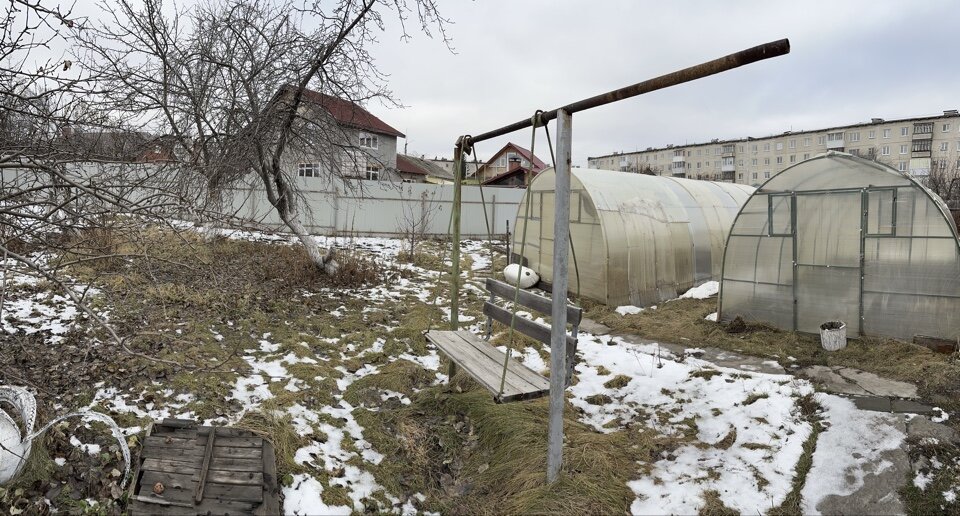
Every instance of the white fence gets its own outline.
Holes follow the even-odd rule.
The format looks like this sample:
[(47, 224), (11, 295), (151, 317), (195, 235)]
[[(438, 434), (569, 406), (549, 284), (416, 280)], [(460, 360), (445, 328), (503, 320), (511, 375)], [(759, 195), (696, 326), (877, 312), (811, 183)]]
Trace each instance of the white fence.
[[(352, 181), (343, 186), (311, 189), (309, 184), (301, 184), (301, 190), (306, 208), (302, 214), (304, 224), (311, 233), (324, 235), (353, 234), (364, 236), (396, 236), (406, 232), (412, 223), (425, 224), (424, 234), (428, 236), (447, 236), (453, 199), (453, 186), (418, 183), (391, 184), (374, 181)], [(488, 187), (481, 190), (479, 186), (462, 186), (461, 232), (465, 238), (487, 238), (488, 232), (493, 235), (503, 235), (513, 230), (519, 204), (524, 194), (524, 189)], [(259, 187), (230, 190), (236, 216), (272, 228), (283, 229), (283, 224)]]
[[(421, 183), (397, 183), (357, 180), (327, 182), (318, 178), (295, 178), (301, 197), (301, 220), (310, 233), (324, 235), (391, 236), (406, 234), (413, 222), (424, 236), (447, 236), (453, 199), (453, 186)], [(161, 191), (170, 194), (179, 190), (179, 203), (201, 202), (204, 194), (188, 185), (178, 183), (175, 169), (157, 164), (133, 165), (78, 163), (69, 167), (68, 172), (81, 183), (97, 183), (128, 199), (140, 199)], [(488, 235), (500, 236), (512, 231), (520, 202), (524, 194), (524, 189), (490, 187), (464, 186), (462, 190), (461, 232), (464, 238), (486, 239)], [(253, 179), (246, 185), (227, 190), (221, 197), (223, 211), (229, 210), (235, 218), (271, 229), (286, 230), (276, 211), (268, 201), (259, 180)], [(49, 178), (29, 170), (4, 169), (0, 171), (0, 193), (15, 191), (29, 191), (31, 187), (48, 182)], [(181, 205), (176, 216), (192, 219), (191, 210)]]

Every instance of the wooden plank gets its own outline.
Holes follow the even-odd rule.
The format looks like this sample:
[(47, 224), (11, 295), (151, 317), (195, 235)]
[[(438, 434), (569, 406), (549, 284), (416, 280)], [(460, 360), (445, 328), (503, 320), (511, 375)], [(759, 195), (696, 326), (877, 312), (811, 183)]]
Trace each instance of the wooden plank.
[[(551, 327), (533, 321), (517, 315), (514, 321), (514, 328), (518, 331), (544, 344), (549, 344), (551, 340)], [(485, 315), (509, 327), (513, 316), (511, 312), (488, 301), (484, 303), (483, 311)], [(576, 340), (567, 333), (566, 338), (568, 348), (575, 345)]]
[(255, 472), (244, 472), (213, 470), (209, 470), (207, 480), (205, 480), (211, 484), (249, 485), (262, 486), (264, 478), (263, 473), (259, 471)]
[[(496, 396), (499, 392), (502, 369), (502, 355), (499, 363), (480, 351), (457, 332), (450, 331), (446, 332), (435, 332), (442, 342), (434, 344), (452, 360), (465, 370), (483, 386)], [(508, 372), (504, 385), (504, 395), (510, 395), (531, 390), (535, 387), (521, 378), (517, 378)]]
[[(522, 289), (519, 291), (518, 302), (521, 306), (533, 309), (543, 314), (550, 315), (552, 312), (552, 301), (553, 300)], [(492, 278), (487, 278), (486, 283), (487, 290), (501, 298), (511, 302), (515, 299), (515, 286), (509, 284)], [(579, 325), (582, 318), (582, 308), (568, 304), (567, 307), (567, 323), (574, 326)]]
[(146, 458), (140, 467), (144, 471), (152, 471), (164, 473), (189, 474), (194, 475), (199, 466), (199, 461), (186, 462), (176, 461), (170, 461), (154, 458)]
[[(549, 381), (539, 373), (525, 366), (515, 357), (518, 355), (514, 352), (508, 365), (508, 374), (512, 374), (518, 377), (535, 389), (545, 388), (549, 385)], [(505, 354), (498, 349), (493, 347), (490, 343), (475, 337), (468, 331), (459, 331), (458, 335), (469, 344), (473, 346), (480, 352), (486, 355), (493, 361), (498, 364), (499, 371), (502, 372)]]
[(262, 459), (262, 448), (244, 448), (228, 447), (214, 446), (214, 457), (235, 458), (258, 459)]
[[(186, 447), (188, 448), (198, 446), (205, 447), (208, 437), (205, 433), (189, 438), (181, 437), (176, 434), (168, 434), (166, 435), (155, 435), (147, 438), (144, 442), (144, 446), (153, 445), (157, 445), (167, 447)], [(263, 439), (260, 437), (252, 437), (248, 436), (238, 437), (227, 437), (218, 432), (216, 435), (216, 446), (227, 447), (252, 448), (260, 448), (263, 444)]]
[[(504, 393), (499, 393), (500, 382), (506, 355), (469, 332), (433, 331), (428, 333), (427, 337), (454, 362), (461, 366), (479, 383), (495, 396), (500, 395), (497, 400), (502, 402), (541, 397), (548, 391), (548, 381), (514, 360), (510, 362), (504, 384)], [(523, 370), (523, 376), (516, 373)]]
[(209, 500), (223, 500), (260, 503), (263, 501), (263, 490), (262, 486), (254, 486), (234, 485), (211, 483), (205, 489), (205, 498)]
[[(166, 473), (150, 471), (144, 471), (140, 481), (141, 488), (137, 494), (146, 496), (152, 498), (174, 502), (184, 502), (193, 503), (193, 496), (196, 483), (192, 475), (186, 474)], [(164, 489), (162, 495), (156, 495), (153, 490), (154, 486), (158, 483), (163, 484)]]
[(254, 510), (254, 514), (261, 516), (275, 515), (280, 513), (280, 504), (279, 499), (280, 489), (276, 469), (276, 459), (273, 445), (268, 441), (264, 441), (262, 465), (263, 471), (263, 502)]
[(207, 478), (211, 460), (213, 456), (214, 446), (216, 442), (216, 433), (215, 430), (209, 433), (205, 446), (204, 457), (199, 470), (199, 475), (194, 499), (196, 504), (203, 500), (203, 491)]
[(135, 499), (130, 506), (130, 512), (134, 515), (154, 515), (159, 514), (180, 516), (215, 515), (240, 515), (253, 513), (253, 504), (249, 502), (244, 502), (225, 500), (209, 500), (197, 505), (191, 504), (174, 505), (166, 503), (158, 503), (152, 500)]
[(211, 464), (211, 469), (223, 471), (228, 471), (247, 472), (251, 471), (255, 472), (262, 471), (263, 465), (261, 459), (249, 458), (241, 458), (219, 457), (215, 456)]
[[(187, 447), (178, 447), (159, 445), (145, 446), (141, 452), (142, 458), (154, 458), (175, 461), (192, 461), (199, 457), (203, 456), (204, 448), (199, 446)], [(261, 459), (262, 455), (262, 448), (238, 448), (214, 446), (213, 456), (216, 457), (250, 459)]]

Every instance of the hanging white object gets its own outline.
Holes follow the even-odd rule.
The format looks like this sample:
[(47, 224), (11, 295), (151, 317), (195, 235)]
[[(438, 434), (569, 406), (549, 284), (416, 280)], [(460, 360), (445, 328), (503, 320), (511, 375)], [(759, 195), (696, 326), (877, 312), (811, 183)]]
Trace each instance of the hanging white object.
[(125, 463), (125, 469), (121, 488), (125, 487), (131, 464), (129, 449), (122, 431), (110, 417), (100, 413), (89, 411), (74, 412), (54, 419), (38, 430), (34, 431), (36, 420), (36, 399), (26, 388), (0, 385), (0, 401), (12, 405), (24, 427), (25, 435), (21, 435), (20, 428), (15, 419), (0, 407), (0, 485), (4, 485), (18, 475), (29, 458), (32, 442), (53, 425), (70, 417), (80, 417), (84, 419), (94, 419), (103, 422), (109, 426), (114, 437), (119, 443)]
[(539, 282), (540, 278), (536, 272), (529, 268), (520, 266), (519, 264), (511, 264), (504, 268), (504, 276), (507, 283), (512, 286), (516, 286), (519, 274), (520, 282), (519, 286), (524, 289), (529, 288), (535, 285)]

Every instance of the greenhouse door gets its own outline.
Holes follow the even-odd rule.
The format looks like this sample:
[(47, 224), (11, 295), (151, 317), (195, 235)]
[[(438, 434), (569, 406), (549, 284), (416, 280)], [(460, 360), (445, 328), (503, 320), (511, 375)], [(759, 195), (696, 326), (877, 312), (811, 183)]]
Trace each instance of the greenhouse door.
[(828, 321), (843, 321), (847, 326), (847, 336), (857, 337), (860, 331), (861, 225), (861, 190), (796, 193), (795, 239), (796, 259), (794, 269), (795, 312), (796, 330), (817, 333), (821, 324)]

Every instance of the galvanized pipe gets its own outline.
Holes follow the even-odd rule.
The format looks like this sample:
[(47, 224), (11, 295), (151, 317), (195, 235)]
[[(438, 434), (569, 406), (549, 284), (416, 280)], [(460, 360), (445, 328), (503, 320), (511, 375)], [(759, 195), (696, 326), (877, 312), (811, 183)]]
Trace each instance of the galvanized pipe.
[[(703, 63), (602, 94), (575, 102), (554, 110), (540, 113), (539, 125), (544, 125), (551, 120), (556, 119), (560, 110), (571, 114), (628, 98), (688, 82), (763, 60), (787, 54), (790, 50), (789, 39), (782, 39), (754, 47)], [(533, 118), (526, 119), (474, 136), (465, 137), (465, 143), (471, 146), (478, 142), (504, 135), (533, 126)]]
[(572, 152), (572, 114), (561, 108), (557, 121), (557, 156), (555, 180), (554, 246), (553, 253), (551, 348), (550, 365), (550, 386), (548, 439), (547, 482), (551, 483), (557, 480), (562, 464), (563, 428), (563, 417), (565, 398), (567, 364), (566, 339), (568, 273), (569, 223), (570, 199)]

